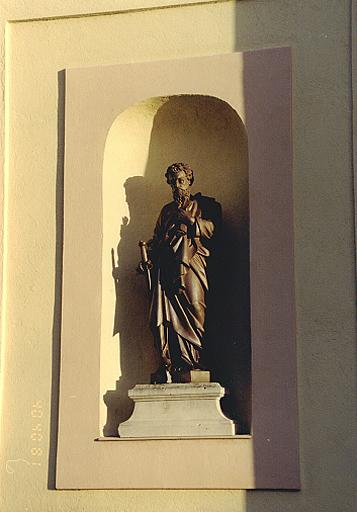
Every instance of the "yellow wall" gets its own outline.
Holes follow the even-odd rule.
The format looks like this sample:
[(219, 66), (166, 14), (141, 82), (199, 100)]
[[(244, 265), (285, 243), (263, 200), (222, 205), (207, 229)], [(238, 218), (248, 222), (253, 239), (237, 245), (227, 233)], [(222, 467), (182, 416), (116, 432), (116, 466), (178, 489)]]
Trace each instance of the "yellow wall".
[[(352, 178), (351, 160), (350, 2), (346, 0), (247, 0), (199, 4), (170, 8), (143, 10), (109, 15), (13, 23), (8, 28), (7, 62), (8, 104), (8, 164), (5, 169), (5, 270), (2, 359), (1, 494), (4, 511), (111, 511), (172, 510), (257, 512), (282, 510), (301, 511), (353, 511), (354, 475), (352, 433), (355, 414), (355, 293)], [(299, 389), (302, 481), (303, 489), (300, 493), (225, 491), (48, 491), (48, 461), (53, 462), (50, 450), (51, 396), (56, 397), (56, 383), (52, 383), (52, 371), (58, 359), (59, 298), (55, 289), (60, 247), (56, 246), (56, 227), (60, 227), (60, 205), (57, 198), (57, 126), (58, 72), (65, 68), (209, 55), (248, 49), (287, 45), (293, 47), (293, 97), (295, 236)], [(68, 15), (68, 6), (54, 0), (54, 15)], [(35, 15), (26, 4), (25, 17), (38, 17), (38, 2)], [(110, 1), (119, 8), (135, 4)], [(42, 440), (35, 429), (39, 423), (42, 429)], [(103, 2), (98, 2), (98, 11), (104, 10)], [(78, 1), (78, 12), (86, 7)], [(48, 5), (41, 12), (48, 13)]]

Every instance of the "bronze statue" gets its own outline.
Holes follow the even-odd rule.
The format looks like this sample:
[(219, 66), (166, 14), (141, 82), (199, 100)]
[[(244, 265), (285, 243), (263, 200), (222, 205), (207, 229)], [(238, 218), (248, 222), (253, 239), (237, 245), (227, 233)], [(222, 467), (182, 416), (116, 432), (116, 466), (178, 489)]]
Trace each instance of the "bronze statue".
[(165, 175), (167, 182), (172, 187), (173, 201), (163, 207), (156, 224), (153, 239), (146, 244), (141, 241), (142, 261), (140, 265), (141, 272), (146, 272), (150, 294), (150, 326), (161, 357), (161, 365), (151, 377), (151, 383), (167, 383), (167, 370), (170, 374), (173, 382), (182, 382), (189, 371), (206, 369), (202, 357), (202, 350), (204, 346), (207, 300), (209, 285), (207, 269), (221, 222), (221, 206), (212, 198), (203, 196), (200, 192), (192, 196), (190, 190), (194, 180), (193, 172), (189, 165), (181, 163), (174, 163), (168, 167)]

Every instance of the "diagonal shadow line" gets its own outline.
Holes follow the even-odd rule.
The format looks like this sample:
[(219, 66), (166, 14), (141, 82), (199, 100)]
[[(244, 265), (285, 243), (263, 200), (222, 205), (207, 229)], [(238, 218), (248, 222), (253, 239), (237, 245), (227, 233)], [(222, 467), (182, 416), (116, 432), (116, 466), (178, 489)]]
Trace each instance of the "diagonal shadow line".
[(52, 331), (52, 371), (51, 394), (50, 429), (50, 440), (48, 460), (48, 467), (47, 488), (53, 490), (55, 489), (58, 422), (59, 413), (58, 409), (59, 403), (60, 350), (61, 323), (62, 287), (63, 249), (63, 213), (64, 191), (64, 137), (65, 115), (65, 70), (58, 71), (58, 104), (57, 127), (57, 164), (56, 187), (56, 238), (55, 261), (55, 294)]

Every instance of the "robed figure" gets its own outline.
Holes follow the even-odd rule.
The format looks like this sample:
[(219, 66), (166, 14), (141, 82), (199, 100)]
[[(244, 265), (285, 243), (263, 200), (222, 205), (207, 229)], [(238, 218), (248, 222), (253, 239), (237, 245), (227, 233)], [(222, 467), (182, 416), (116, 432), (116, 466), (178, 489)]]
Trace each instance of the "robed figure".
[(150, 299), (150, 325), (161, 360), (159, 368), (151, 377), (152, 384), (167, 382), (167, 370), (170, 374), (173, 382), (181, 382), (189, 370), (206, 369), (202, 357), (202, 351), (204, 347), (207, 301), (210, 286), (207, 272), (209, 261), (221, 223), (221, 207), (214, 199), (198, 194), (191, 196), (190, 189), (194, 179), (192, 170), (187, 164), (175, 163), (168, 168), (165, 175), (173, 193), (173, 201), (163, 207), (156, 224), (153, 239), (148, 243), (151, 286)]

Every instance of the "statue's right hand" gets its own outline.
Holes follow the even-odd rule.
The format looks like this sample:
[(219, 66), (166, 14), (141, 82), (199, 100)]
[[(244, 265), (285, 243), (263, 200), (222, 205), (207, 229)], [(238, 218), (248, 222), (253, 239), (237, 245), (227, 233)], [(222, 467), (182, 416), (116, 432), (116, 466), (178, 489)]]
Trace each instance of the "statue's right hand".
[(148, 262), (142, 262), (141, 260), (136, 268), (136, 270), (139, 274), (143, 274), (145, 273), (147, 269), (151, 269), (153, 268), (153, 264), (151, 260), (146, 261)]
[(139, 262), (136, 268), (136, 272), (140, 274), (146, 273), (145, 272), (145, 268), (144, 270), (143, 263), (141, 262)]

